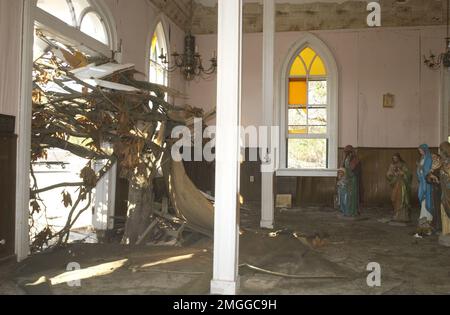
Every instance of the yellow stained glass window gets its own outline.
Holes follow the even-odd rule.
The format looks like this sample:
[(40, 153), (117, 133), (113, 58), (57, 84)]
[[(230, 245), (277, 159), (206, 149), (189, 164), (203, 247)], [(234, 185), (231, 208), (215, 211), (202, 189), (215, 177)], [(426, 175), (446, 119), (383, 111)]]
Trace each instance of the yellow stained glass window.
[(300, 54), (300, 56), (306, 65), (308, 70), (310, 70), (315, 57), (317, 55), (315, 51), (308, 47), (307, 46)]
[(311, 67), (310, 71), (310, 75), (313, 76), (326, 76), (327, 74), (326, 68), (323, 61), (320, 56), (317, 55)]
[(328, 97), (327, 72), (325, 64), (322, 58), (310, 47), (305, 47), (295, 59), (292, 65), (289, 80), (288, 101), (289, 135), (325, 134), (327, 131), (327, 103)]
[(316, 51), (310, 47), (306, 47), (296, 56), (291, 66), (288, 80), (289, 86), (288, 92), (287, 125), (287, 154), (288, 152), (287, 164), (288, 168), (315, 169), (323, 169), (328, 167), (328, 163), (329, 111), (328, 96), (329, 90), (328, 73), (326, 65), (322, 57), (318, 55)]
[(290, 72), (290, 76), (326, 76), (327, 72), (326, 67), (321, 57), (311, 48), (307, 47), (297, 56), (292, 65)]
[(306, 79), (297, 79), (291, 78), (289, 81), (289, 105), (292, 106), (301, 106), (301, 105), (305, 106), (307, 103), (307, 97), (308, 91)]
[(297, 57), (294, 62), (291, 68), (290, 75), (291, 76), (306, 76), (307, 74), (307, 70), (306, 72), (305, 66), (301, 58), (299, 57)]

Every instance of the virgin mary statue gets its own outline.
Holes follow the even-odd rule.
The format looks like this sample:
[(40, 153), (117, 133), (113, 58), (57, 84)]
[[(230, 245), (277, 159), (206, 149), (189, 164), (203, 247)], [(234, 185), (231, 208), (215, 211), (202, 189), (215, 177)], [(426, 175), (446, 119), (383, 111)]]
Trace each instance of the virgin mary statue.
[(432, 170), (433, 162), (432, 155), (428, 145), (424, 144), (419, 147), (419, 152), (421, 156), (417, 166), (417, 174), (419, 185), (418, 195), (419, 203), (421, 207), (420, 220), (425, 220), (430, 224), (433, 220), (433, 213), (432, 190), (432, 184), (427, 181), (427, 177)]

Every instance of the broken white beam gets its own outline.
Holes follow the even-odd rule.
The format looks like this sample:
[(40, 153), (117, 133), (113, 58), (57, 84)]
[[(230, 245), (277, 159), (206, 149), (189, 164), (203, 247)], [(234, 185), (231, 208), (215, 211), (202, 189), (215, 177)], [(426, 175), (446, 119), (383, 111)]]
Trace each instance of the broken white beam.
[(107, 63), (99, 66), (95, 66), (95, 64), (91, 64), (87, 66), (77, 69), (71, 71), (71, 73), (75, 75), (78, 79), (84, 80), (89, 79), (102, 79), (117, 73), (123, 72), (134, 69), (134, 64), (125, 64)]

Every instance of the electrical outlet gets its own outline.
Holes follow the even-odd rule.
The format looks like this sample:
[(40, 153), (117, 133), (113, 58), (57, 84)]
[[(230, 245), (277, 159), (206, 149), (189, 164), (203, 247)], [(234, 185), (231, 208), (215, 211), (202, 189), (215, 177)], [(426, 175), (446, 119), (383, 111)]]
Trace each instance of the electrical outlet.
[(255, 177), (254, 176), (250, 176), (250, 183), (254, 183), (255, 181)]

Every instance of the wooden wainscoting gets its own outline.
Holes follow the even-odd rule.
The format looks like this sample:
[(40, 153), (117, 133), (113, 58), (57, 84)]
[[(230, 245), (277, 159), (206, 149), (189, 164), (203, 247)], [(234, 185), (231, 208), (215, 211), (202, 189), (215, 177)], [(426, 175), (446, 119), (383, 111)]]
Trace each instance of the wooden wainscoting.
[[(361, 193), (362, 203), (366, 206), (390, 206), (390, 202), (391, 188), (386, 179), (386, 174), (394, 154), (399, 152), (410, 168), (414, 176), (411, 196), (411, 200), (414, 206), (418, 206), (417, 195), (417, 187), (416, 166), (419, 156), (417, 148), (358, 148), (358, 155), (362, 163), (362, 172)], [(281, 194), (290, 193), (294, 195), (294, 202), (295, 206), (306, 206), (310, 205), (325, 206), (333, 206), (334, 201), (336, 178), (292, 177), (277, 177), (276, 192)], [(339, 149), (339, 162), (342, 163), (343, 155), (343, 149)], [(434, 148), (431, 150), (436, 153), (438, 149)]]
[[(358, 155), (363, 163), (362, 168), (362, 196), (364, 204), (369, 205), (377, 206), (390, 204), (391, 187), (386, 180), (386, 174), (391, 162), (392, 157), (395, 153), (399, 153), (407, 164), (413, 174), (413, 183), (411, 200), (414, 206), (418, 206), (418, 199), (417, 197), (418, 183), (416, 174), (417, 162), (419, 158), (418, 148), (360, 148), (358, 151)], [(431, 150), (435, 153), (439, 152), (436, 147)]]
[[(410, 168), (414, 176), (411, 199), (414, 206), (418, 206), (417, 193), (416, 163), (419, 157), (417, 148), (357, 148), (358, 155), (362, 162), (362, 183), (361, 191), (362, 203), (366, 206), (390, 206), (390, 200), (391, 188), (386, 180), (386, 173), (390, 165), (392, 156), (399, 152)], [(333, 207), (334, 202), (336, 178), (309, 177), (277, 177), (275, 181), (275, 194), (292, 194), (295, 207), (312, 205)], [(241, 194), (246, 202), (261, 203), (261, 181), (260, 162), (244, 162), (241, 167)], [(214, 179), (215, 163), (189, 162), (185, 164), (187, 173), (200, 190), (214, 192)], [(342, 163), (343, 155), (342, 147), (339, 151), (339, 163)], [(433, 152), (437, 153), (437, 148), (433, 148)], [(253, 182), (249, 179), (253, 176)]]

